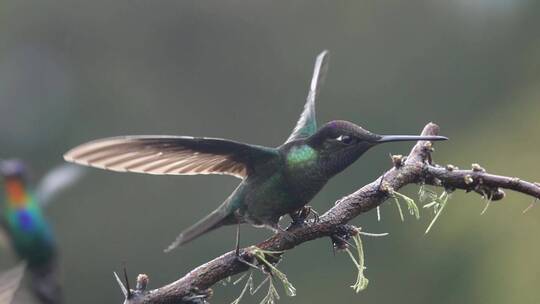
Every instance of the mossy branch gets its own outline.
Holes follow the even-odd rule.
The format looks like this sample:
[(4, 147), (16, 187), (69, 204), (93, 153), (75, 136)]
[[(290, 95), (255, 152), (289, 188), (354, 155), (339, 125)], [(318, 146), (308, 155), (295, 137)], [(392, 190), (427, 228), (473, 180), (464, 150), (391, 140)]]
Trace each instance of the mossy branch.
[[(407, 157), (393, 157), (394, 166), (376, 180), (353, 193), (342, 198), (315, 223), (311, 222), (307, 225), (296, 227), (286, 233), (279, 233), (266, 240), (255, 245), (259, 249), (268, 252), (280, 252), (279, 256), (301, 244), (315, 239), (333, 236), (351, 220), (360, 215), (376, 208), (390, 198), (395, 197), (395, 192), (404, 186), (410, 184), (425, 184), (444, 188), (448, 193), (457, 189), (476, 192), (493, 201), (502, 199), (504, 195), (502, 188), (517, 191), (536, 198), (540, 198), (540, 185), (515, 178), (489, 174), (478, 165), (473, 165), (470, 170), (460, 170), (452, 166), (439, 166), (431, 162), (432, 144), (428, 141), (419, 141)], [(125, 300), (125, 304), (178, 303), (206, 303), (212, 294), (210, 287), (224, 279), (249, 270), (249, 266), (236, 257), (234, 250), (196, 268), (179, 279), (165, 286), (149, 291), (135, 290), (130, 298)], [(256, 258), (250, 250), (251, 246), (240, 250), (242, 259), (253, 262)], [(439, 129), (437, 125), (430, 123), (423, 130), (422, 135), (437, 135)], [(415, 208), (405, 199), (411, 209), (416, 213)], [(440, 205), (438, 211), (443, 210)]]

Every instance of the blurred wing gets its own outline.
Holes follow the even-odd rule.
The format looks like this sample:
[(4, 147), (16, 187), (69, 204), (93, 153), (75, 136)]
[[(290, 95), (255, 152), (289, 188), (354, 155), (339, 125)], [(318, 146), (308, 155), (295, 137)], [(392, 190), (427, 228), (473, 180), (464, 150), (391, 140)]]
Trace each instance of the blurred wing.
[(12, 301), (15, 294), (18, 289), (26, 267), (25, 263), (21, 263), (21, 264), (7, 271), (0, 274), (0, 304), (10, 304)]
[(256, 164), (267, 161), (279, 155), (275, 149), (245, 144), (223, 139), (211, 138), (198, 138), (178, 136), (128, 136), (108, 138), (94, 141), (78, 146), (67, 153), (63, 156), (67, 161), (108, 170), (123, 172), (133, 172), (149, 174), (166, 175), (226, 174), (235, 176), (242, 179), (246, 177)]
[(323, 83), (328, 67), (328, 51), (325, 50), (317, 56), (315, 64), (309, 92), (307, 98), (307, 100), (302, 113), (292, 133), (289, 137), (286, 142), (308, 137), (315, 133), (317, 129), (315, 106), (315, 101), (319, 93), (320, 87)]
[(36, 189), (36, 196), (39, 202), (42, 206), (46, 206), (54, 197), (62, 191), (71, 186), (81, 179), (85, 172), (84, 168), (70, 164), (63, 164), (53, 169), (42, 178)]

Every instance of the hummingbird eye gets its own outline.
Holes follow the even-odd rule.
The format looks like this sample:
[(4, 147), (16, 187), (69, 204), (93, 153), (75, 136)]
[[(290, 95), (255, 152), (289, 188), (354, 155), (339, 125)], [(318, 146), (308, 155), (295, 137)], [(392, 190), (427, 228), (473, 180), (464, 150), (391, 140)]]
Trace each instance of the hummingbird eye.
[(346, 135), (340, 135), (340, 136), (336, 138), (336, 140), (348, 145), (353, 143), (354, 142), (354, 138), (352, 136)]

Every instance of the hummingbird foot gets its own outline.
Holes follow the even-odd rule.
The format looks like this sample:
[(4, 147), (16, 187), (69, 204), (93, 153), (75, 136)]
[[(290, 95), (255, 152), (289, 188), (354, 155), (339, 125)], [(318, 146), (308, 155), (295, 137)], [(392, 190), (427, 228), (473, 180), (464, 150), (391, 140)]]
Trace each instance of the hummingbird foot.
[(242, 250), (241, 251), (240, 244), (240, 221), (237, 225), (236, 234), (236, 239), (235, 246), (234, 250), (236, 258), (238, 261), (251, 267), (255, 267), (254, 266), (253, 262), (248, 261), (249, 258), (249, 260), (253, 260), (253, 256), (248, 252), (250, 251)]
[(234, 254), (237, 260), (238, 261), (250, 267), (256, 268), (258, 267), (254, 264), (255, 262), (253, 255), (248, 251), (240, 251)]
[(320, 215), (319, 214), (314, 208), (310, 206), (305, 206), (310, 209), (309, 210), (310, 213), (313, 217), (313, 222), (315, 223), (319, 223), (320, 219)]
[(313, 217), (313, 223), (318, 223), (320, 219), (319, 213), (316, 211), (310, 206), (304, 206), (303, 208), (293, 213), (289, 214), (292, 220), (291, 224), (289, 226), (286, 230), (289, 231), (293, 230), (297, 228), (303, 227), (309, 223), (308, 218), (311, 214)]

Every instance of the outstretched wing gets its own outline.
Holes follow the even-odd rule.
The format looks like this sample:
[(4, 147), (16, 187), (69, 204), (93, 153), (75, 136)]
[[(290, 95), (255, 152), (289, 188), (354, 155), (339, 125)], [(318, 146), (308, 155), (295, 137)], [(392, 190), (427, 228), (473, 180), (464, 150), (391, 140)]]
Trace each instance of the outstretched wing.
[(321, 86), (324, 80), (328, 67), (328, 51), (325, 50), (317, 56), (314, 68), (314, 70), (306, 103), (305, 104), (304, 109), (293, 131), (285, 143), (295, 140), (308, 137), (315, 133), (317, 129), (315, 106), (315, 101), (318, 95)]
[(0, 304), (10, 304), (12, 301), (15, 294), (18, 289), (26, 267), (25, 263), (21, 263), (21, 264), (7, 271), (0, 274)]
[(71, 186), (81, 179), (85, 172), (84, 168), (70, 164), (63, 164), (53, 169), (45, 175), (37, 186), (36, 191), (36, 196), (39, 202), (42, 206), (46, 206), (57, 194)]
[(163, 175), (227, 174), (240, 178), (244, 178), (252, 171), (256, 164), (267, 161), (278, 156), (277, 150), (270, 148), (245, 144), (228, 140), (213, 138), (200, 138), (177, 136), (128, 136), (102, 139), (83, 144), (71, 150), (64, 155), (65, 160), (79, 164), (115, 171)]

